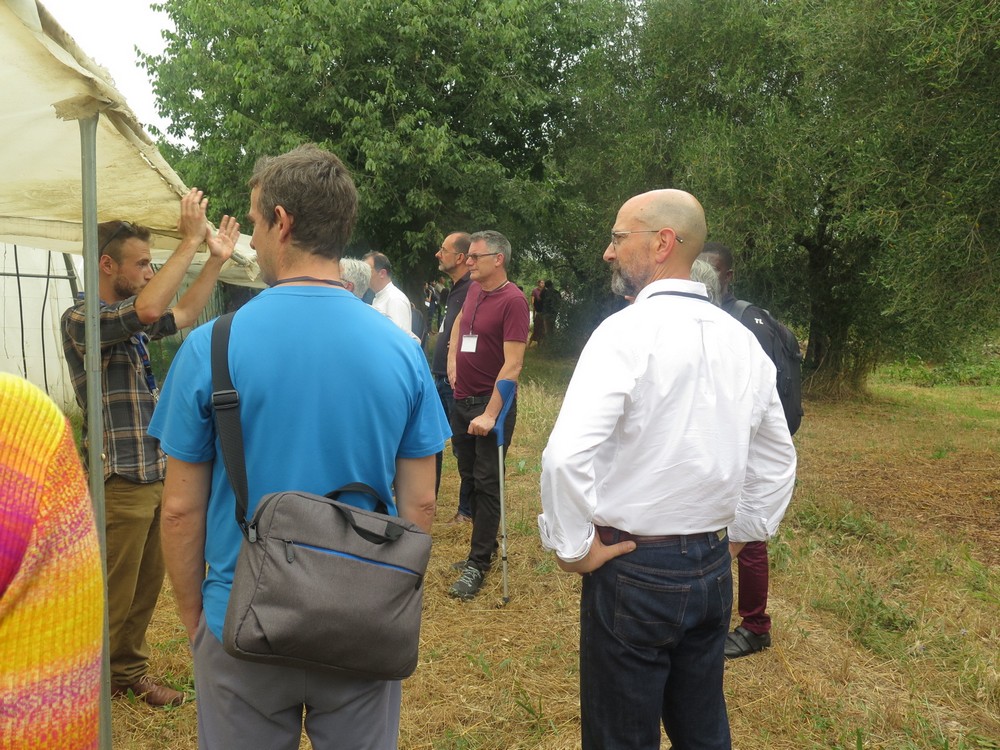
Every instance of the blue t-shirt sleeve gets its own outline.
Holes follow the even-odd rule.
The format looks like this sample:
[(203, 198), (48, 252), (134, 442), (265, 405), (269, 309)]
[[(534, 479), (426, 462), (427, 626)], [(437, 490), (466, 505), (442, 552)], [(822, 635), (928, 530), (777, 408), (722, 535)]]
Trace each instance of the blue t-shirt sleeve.
[[(445, 441), (451, 437), (451, 429), (426, 362), (422, 361), (417, 363), (418, 385), (412, 410), (399, 445), (398, 458), (420, 458), (436, 454), (444, 449)], [(423, 360), (423, 352), (418, 350), (420, 359)]]
[(166, 378), (148, 430), (149, 434), (159, 439), (163, 450), (168, 456), (191, 463), (199, 463), (213, 460), (216, 454), (214, 416), (211, 403), (210, 337), (212, 326), (208, 324), (198, 328), (188, 336), (174, 357)]

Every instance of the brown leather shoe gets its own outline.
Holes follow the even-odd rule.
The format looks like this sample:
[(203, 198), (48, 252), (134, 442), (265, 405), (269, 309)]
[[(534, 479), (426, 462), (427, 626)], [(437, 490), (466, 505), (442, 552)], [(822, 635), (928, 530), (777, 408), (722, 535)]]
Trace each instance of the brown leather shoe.
[(472, 523), (472, 517), (456, 512), (452, 519), (445, 523), (448, 526), (452, 526), (467, 523)]
[(121, 686), (112, 686), (112, 697), (127, 696), (130, 690), (135, 697), (154, 707), (179, 706), (185, 702), (186, 698), (185, 694), (155, 682), (146, 675), (131, 685)]

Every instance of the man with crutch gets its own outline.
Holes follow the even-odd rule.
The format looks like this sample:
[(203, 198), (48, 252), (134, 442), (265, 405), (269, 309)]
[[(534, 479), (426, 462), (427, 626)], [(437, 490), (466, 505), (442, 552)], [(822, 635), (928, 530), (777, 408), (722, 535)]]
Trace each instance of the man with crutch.
[(497, 387), (499, 381), (506, 380), (516, 383), (521, 370), (529, 331), (528, 303), (519, 288), (507, 279), (512, 247), (503, 235), (494, 230), (474, 233), (465, 263), (470, 267), (471, 284), (461, 311), (453, 326), (448, 356), (448, 377), (454, 392), (454, 408), (451, 414), (452, 444), (461, 478), (473, 480), (471, 544), (468, 558), (455, 565), (462, 573), (449, 590), (449, 595), (464, 600), (475, 598), (492, 564), (501, 518), (500, 485), (504, 468), (502, 458), (510, 444), (516, 420), (516, 399), (511, 398), (511, 405), (502, 425), (503, 443), (499, 460), (495, 436), (491, 435), (504, 404), (504, 397)]

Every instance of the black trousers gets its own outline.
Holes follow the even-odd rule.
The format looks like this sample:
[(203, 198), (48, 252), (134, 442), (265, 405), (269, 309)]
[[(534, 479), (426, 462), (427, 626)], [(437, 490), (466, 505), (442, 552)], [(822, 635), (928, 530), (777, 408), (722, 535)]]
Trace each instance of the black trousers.
[[(470, 422), (485, 411), (487, 398), (483, 398), (481, 403), (470, 404), (462, 400), (455, 400), (451, 414), (452, 446), (462, 481), (472, 480), (471, 506), (473, 523), (469, 558), (470, 564), (485, 573), (490, 569), (492, 555), (497, 546), (497, 537), (500, 521), (500, 474), (502, 468), (495, 431), (484, 437), (469, 435), (468, 428)], [(510, 444), (516, 421), (516, 398), (504, 420), (504, 458)]]

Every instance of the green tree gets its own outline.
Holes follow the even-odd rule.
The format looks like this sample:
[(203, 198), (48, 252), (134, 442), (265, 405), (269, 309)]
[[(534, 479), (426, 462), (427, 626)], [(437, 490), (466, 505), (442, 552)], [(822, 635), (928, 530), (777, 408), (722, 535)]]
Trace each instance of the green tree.
[(163, 55), (145, 58), (163, 115), (173, 122), (169, 135), (185, 144), (177, 168), (187, 181), (209, 191), (216, 210), (242, 211), (246, 203), (245, 183), (255, 159), (311, 140), (337, 152), (354, 173), (362, 201), (355, 241), (355, 250), (381, 249), (405, 272), (411, 270), (415, 287), (434, 266), (433, 254), (446, 231), (498, 227), (519, 247), (530, 241), (547, 214), (554, 194), (545, 165), (552, 134), (562, 129), (572, 106), (562, 87), (563, 78), (601, 31), (606, 15), (601, 0), (503, 0), (487, 3), (463, 0), (277, 0), (263, 4), (240, 0), (167, 0), (159, 6), (175, 23)]
[(1000, 3), (941, 0), (883, 3), (866, 0), (783, 0), (652, 0), (634, 9), (626, 54), (615, 48), (599, 50), (602, 63), (576, 69), (595, 83), (581, 111), (600, 114), (602, 102), (611, 102), (620, 116), (617, 130), (603, 135), (608, 148), (581, 162), (577, 152), (583, 133), (558, 152), (566, 183), (587, 197), (606, 197), (608, 189), (594, 187), (593, 174), (620, 175), (629, 193), (666, 185), (690, 190), (705, 203), (712, 237), (729, 243), (737, 253), (741, 293), (808, 331), (812, 388), (822, 391), (855, 390), (878, 362), (904, 352), (940, 356), (998, 321), (996, 254), (1000, 201), (996, 149), (1000, 110), (996, 88)]

